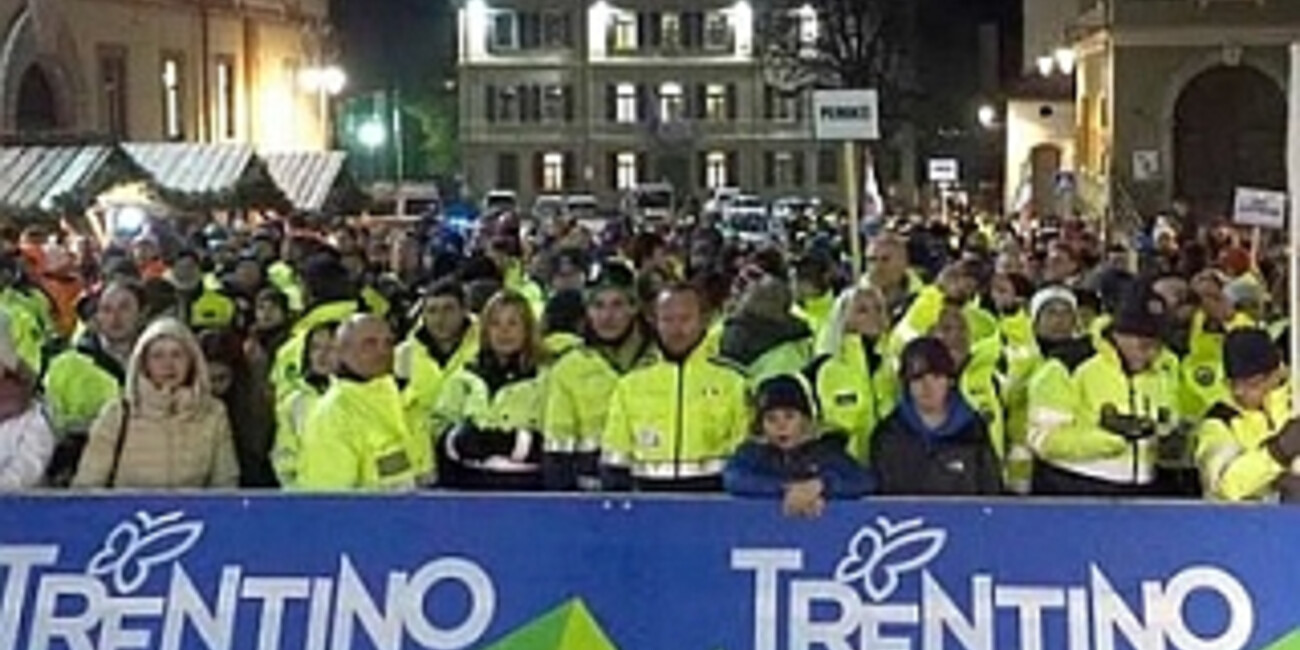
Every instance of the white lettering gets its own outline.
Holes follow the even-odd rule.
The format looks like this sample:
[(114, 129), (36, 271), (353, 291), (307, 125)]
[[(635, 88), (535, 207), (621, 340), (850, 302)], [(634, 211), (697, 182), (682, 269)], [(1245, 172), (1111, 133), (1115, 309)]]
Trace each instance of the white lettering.
[(259, 633), (258, 650), (276, 650), (280, 647), (283, 616), (286, 601), (292, 599), (307, 599), (310, 592), (310, 580), (303, 578), (249, 578), (243, 583), (242, 596), (246, 599), (262, 601), (259, 623)]
[(164, 648), (194, 648), (192, 644), (183, 642), (185, 624), (189, 622), (208, 650), (227, 650), (231, 648), (241, 576), (241, 570), (235, 566), (223, 569), (217, 591), (217, 606), (210, 610), (183, 567), (176, 565), (171, 576), (169, 605), (164, 620), (162, 639)]
[(309, 620), (305, 650), (325, 650), (328, 637), (333, 591), (333, 580), (325, 578), (319, 578), (312, 581), (312, 593), (309, 610)]
[(995, 603), (997, 608), (1008, 608), (1017, 610), (1019, 623), (1019, 649), (1024, 650), (1043, 650), (1044, 645), (1043, 612), (1047, 609), (1059, 609), (1065, 606), (1065, 595), (1062, 589), (1048, 588), (1014, 587), (997, 587), (995, 595)]
[(110, 598), (106, 600), (100, 633), (99, 650), (146, 650), (152, 646), (149, 632), (142, 630), (129, 630), (124, 628), (125, 618), (156, 618), (162, 615), (165, 601), (161, 598), (152, 598)]
[(945, 629), (967, 650), (992, 650), (994, 636), (993, 617), (992, 580), (987, 576), (977, 576), (972, 579), (972, 616), (968, 620), (927, 570), (922, 575), (922, 607), (926, 614), (923, 620), (923, 648), (945, 648)]
[(755, 596), (754, 620), (755, 650), (777, 650), (779, 591), (779, 574), (783, 571), (800, 571), (803, 566), (803, 553), (796, 549), (733, 549), (731, 557), (731, 569), (754, 572)]
[[(1102, 571), (1094, 565), (1090, 569), (1091, 589), (1093, 597), (1093, 633), (1096, 650), (1114, 650), (1118, 647), (1116, 643), (1116, 631), (1120, 633), (1135, 650), (1159, 650), (1162, 637), (1160, 628), (1146, 624), (1130, 609)], [(1159, 599), (1158, 586), (1153, 597), (1145, 582), (1143, 588), (1148, 611), (1153, 603)]]
[[(828, 581), (796, 581), (791, 582), (789, 643), (791, 650), (808, 650), (817, 646), (823, 647), (827, 650), (853, 650), (848, 640), (860, 623), (856, 614), (861, 602), (856, 592), (847, 585)], [(815, 621), (811, 619), (816, 601), (834, 604), (838, 610), (838, 618), (834, 620)]]
[[(34, 609), (30, 648), (52, 648), (56, 639), (62, 639), (70, 650), (94, 650), (94, 644), (89, 633), (99, 622), (107, 595), (104, 585), (96, 579), (72, 575), (51, 575), (43, 578), (39, 583)], [(85, 604), (77, 614), (57, 615), (59, 602), (64, 597), (80, 598)]]
[(381, 648), (399, 648), (402, 636), (401, 622), (396, 605), (402, 586), (405, 582), (405, 575), (397, 573), (389, 575), (385, 606), (382, 611), (370, 595), (348, 556), (341, 557), (336, 607), (333, 626), (332, 650), (349, 650), (354, 647), (354, 624), (359, 621), (364, 632), (375, 645)]
[(915, 626), (920, 619), (920, 608), (914, 605), (872, 605), (864, 609), (860, 650), (911, 650), (912, 644), (906, 636), (885, 636), (885, 626)]
[[(1182, 571), (1169, 581), (1160, 600), (1160, 610), (1154, 617), (1165, 622), (1165, 631), (1171, 644), (1181, 650), (1242, 650), (1249, 642), (1254, 630), (1254, 609), (1252, 599), (1239, 581), (1225, 571), (1210, 567), (1196, 567)], [(1200, 589), (1217, 594), (1227, 606), (1229, 615), (1226, 629), (1217, 637), (1201, 638), (1188, 628), (1182, 611), (1188, 597)]]
[(0, 597), (0, 650), (15, 650), (21, 623), (20, 617), (23, 610), (31, 574), (34, 567), (56, 564), (59, 553), (58, 546), (17, 546), (13, 547), (0, 547), (0, 568), (8, 569), (4, 590)]
[(1069, 614), (1069, 650), (1091, 650), (1091, 617), (1088, 605), (1088, 596), (1086, 590), (1079, 588), (1072, 588), (1067, 590), (1067, 610)]
[[(477, 565), (461, 558), (443, 558), (425, 565), (406, 585), (405, 595), (401, 600), (403, 618), (407, 630), (417, 643), (430, 650), (456, 650), (472, 645), (486, 632), (494, 617), (496, 604), (496, 595), (489, 576)], [(440, 629), (425, 617), (424, 608), (425, 600), (437, 584), (443, 581), (458, 581), (470, 594), (471, 610), (462, 624), (450, 629)]]

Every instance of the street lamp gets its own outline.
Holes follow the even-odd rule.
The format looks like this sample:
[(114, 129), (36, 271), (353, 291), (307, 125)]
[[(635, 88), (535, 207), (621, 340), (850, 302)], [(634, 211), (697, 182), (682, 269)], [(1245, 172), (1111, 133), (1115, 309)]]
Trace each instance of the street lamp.
[(372, 118), (359, 126), (357, 134), (358, 140), (361, 144), (372, 151), (383, 146), (387, 138), (387, 132), (383, 123), (378, 118)]
[(978, 119), (982, 127), (989, 130), (994, 129), (997, 125), (997, 111), (995, 107), (991, 105), (983, 105), (978, 110)]
[(322, 143), (324, 147), (328, 147), (330, 139), (329, 101), (330, 97), (337, 95), (343, 90), (347, 82), (347, 75), (340, 67), (333, 65), (307, 67), (299, 73), (299, 84), (305, 91), (316, 93), (318, 97), (318, 116), (321, 127)]
[(1076, 52), (1071, 48), (1063, 47), (1057, 49), (1054, 54), (1054, 60), (1061, 72), (1066, 75), (1073, 75), (1077, 61), (1077, 57)]

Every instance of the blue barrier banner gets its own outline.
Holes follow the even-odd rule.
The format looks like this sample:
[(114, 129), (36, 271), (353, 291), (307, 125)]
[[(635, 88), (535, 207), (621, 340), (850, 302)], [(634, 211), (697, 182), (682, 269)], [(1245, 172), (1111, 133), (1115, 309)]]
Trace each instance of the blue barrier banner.
[(1289, 509), (886, 501), (834, 504), (819, 521), (782, 519), (776, 503), (715, 500), (464, 497), (215, 497), (24, 497), (0, 499), (0, 650), (396, 650), (405, 648), (512, 650), (1297, 650), (1300, 642), (1300, 511)]

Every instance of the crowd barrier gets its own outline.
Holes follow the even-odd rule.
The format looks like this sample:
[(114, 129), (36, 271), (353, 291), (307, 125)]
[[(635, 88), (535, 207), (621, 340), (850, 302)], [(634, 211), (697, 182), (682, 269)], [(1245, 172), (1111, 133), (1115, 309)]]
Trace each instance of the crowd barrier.
[(1294, 650), (1300, 647), (1300, 510), (1234, 507), (887, 501), (834, 504), (816, 521), (785, 519), (775, 503), (701, 499), (517, 497), (69, 497), (0, 498), (0, 650), (300, 650), (395, 650), (403, 648), (511, 650), (1007, 650)]

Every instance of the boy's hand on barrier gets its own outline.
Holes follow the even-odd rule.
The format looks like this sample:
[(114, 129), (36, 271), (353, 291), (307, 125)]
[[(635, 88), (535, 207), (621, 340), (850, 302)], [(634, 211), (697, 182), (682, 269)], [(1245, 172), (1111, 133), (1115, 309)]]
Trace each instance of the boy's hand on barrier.
[(825, 509), (825, 501), (823, 496), (824, 485), (820, 479), (812, 479), (805, 481), (791, 483), (787, 487), (783, 505), (783, 512), (788, 516), (814, 518), (819, 517)]

